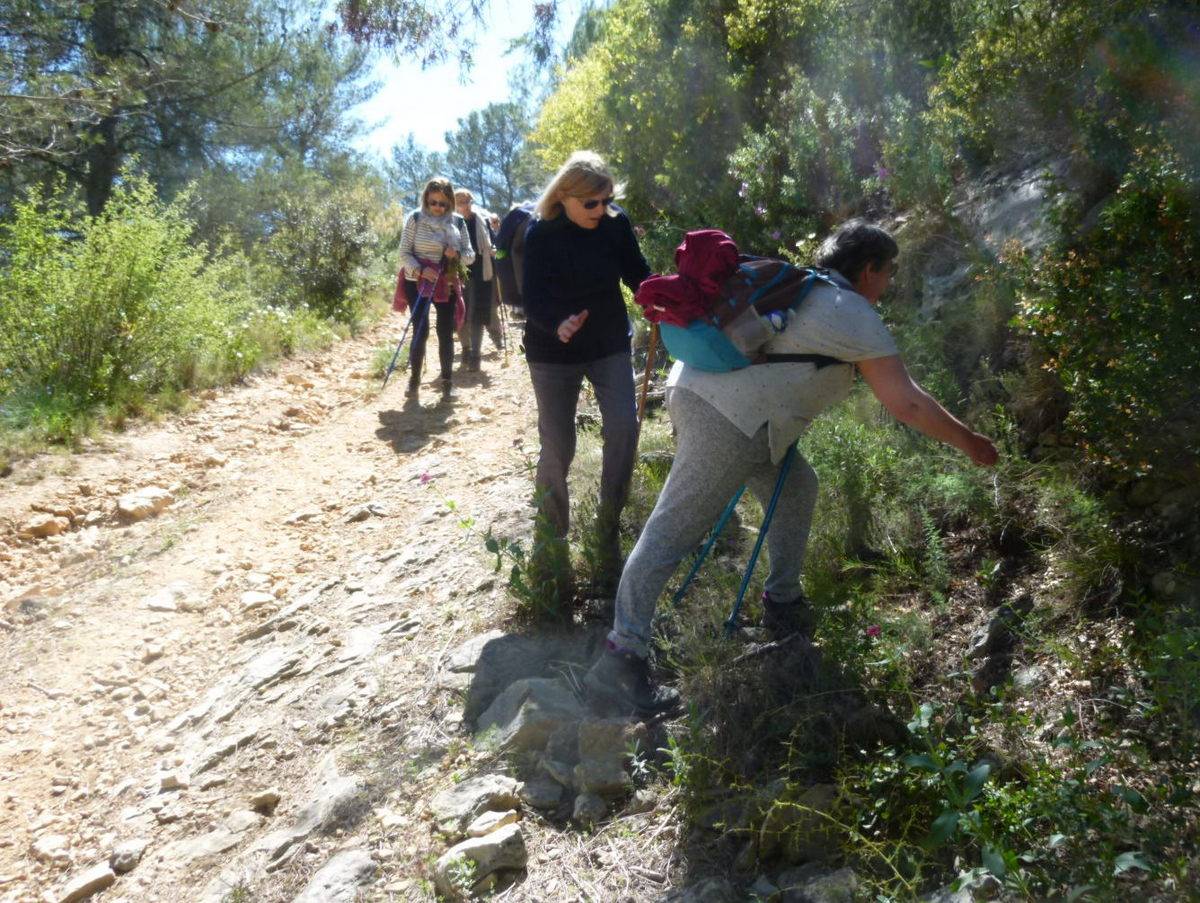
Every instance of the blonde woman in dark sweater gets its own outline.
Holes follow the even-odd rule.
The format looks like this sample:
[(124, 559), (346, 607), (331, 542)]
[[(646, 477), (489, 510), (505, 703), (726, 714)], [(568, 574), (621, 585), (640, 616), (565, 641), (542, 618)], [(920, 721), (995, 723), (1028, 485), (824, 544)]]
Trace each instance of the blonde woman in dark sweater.
[(590, 151), (574, 153), (550, 182), (537, 203), (536, 218), (526, 233), (522, 295), (526, 313), (524, 346), (537, 402), (540, 449), (536, 478), (540, 514), (562, 553), (569, 524), (568, 472), (576, 448), (575, 413), (584, 378), (593, 386), (601, 412), (603, 447), (597, 530), (601, 557), (597, 575), (601, 590), (614, 588), (621, 570), (618, 519), (626, 500), (636, 453), (638, 434), (629, 324), (620, 285), (635, 290), (650, 272), (627, 216), (612, 204), (615, 183), (602, 158)]

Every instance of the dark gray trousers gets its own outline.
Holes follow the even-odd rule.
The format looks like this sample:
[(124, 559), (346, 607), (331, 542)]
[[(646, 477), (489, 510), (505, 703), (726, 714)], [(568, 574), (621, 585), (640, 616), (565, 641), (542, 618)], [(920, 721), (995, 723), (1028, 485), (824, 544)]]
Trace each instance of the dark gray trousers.
[(583, 380), (587, 379), (594, 388), (601, 414), (603, 446), (599, 517), (611, 526), (615, 540), (616, 519), (626, 501), (637, 450), (638, 428), (631, 354), (624, 352), (596, 360), (578, 364), (528, 363), (538, 409), (538, 428), (541, 448), (535, 478), (542, 511), (559, 537), (565, 537), (569, 526), (569, 499), (567, 475), (576, 451), (576, 411)]
[(478, 278), (472, 277), (467, 286), (466, 297), (466, 317), (458, 334), (463, 347), (462, 363), (468, 366), (478, 366), (482, 355), (482, 341), (484, 330), (487, 330), (497, 348), (501, 347), (502, 340), (499, 335), (498, 325), (494, 330), (492, 325), (494, 306), (492, 302), (493, 294), (493, 281), (483, 281), (481, 274)]

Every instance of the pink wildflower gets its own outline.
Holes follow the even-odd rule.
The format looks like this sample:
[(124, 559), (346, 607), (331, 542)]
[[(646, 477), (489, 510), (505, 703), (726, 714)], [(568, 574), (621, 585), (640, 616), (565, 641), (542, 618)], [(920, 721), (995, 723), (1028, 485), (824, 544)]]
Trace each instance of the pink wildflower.
[(881, 635), (881, 626), (874, 624), (867, 627), (865, 631), (866, 636), (870, 638), (875, 638)]

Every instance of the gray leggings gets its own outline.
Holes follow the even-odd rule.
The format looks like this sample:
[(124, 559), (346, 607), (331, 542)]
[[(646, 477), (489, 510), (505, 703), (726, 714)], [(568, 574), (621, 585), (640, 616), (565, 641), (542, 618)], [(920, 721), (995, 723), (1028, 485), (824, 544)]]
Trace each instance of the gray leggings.
[[(608, 638), (621, 649), (645, 657), (649, 651), (652, 622), (658, 598), (679, 562), (697, 549), (739, 487), (746, 483), (765, 508), (773, 492), (781, 465), (771, 463), (766, 425), (749, 438), (702, 398), (687, 390), (671, 389), (667, 405), (677, 432), (677, 446), (671, 470), (653, 511), (625, 565), (617, 591), (614, 627)], [(795, 456), (766, 537), (771, 569), (764, 588), (775, 598), (788, 601), (801, 593), (801, 574), (817, 493), (817, 474), (803, 457)]]

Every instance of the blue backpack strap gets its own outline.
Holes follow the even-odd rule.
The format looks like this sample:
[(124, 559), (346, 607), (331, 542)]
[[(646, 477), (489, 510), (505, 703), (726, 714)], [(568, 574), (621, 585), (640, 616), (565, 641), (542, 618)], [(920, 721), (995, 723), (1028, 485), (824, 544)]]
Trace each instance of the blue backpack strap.
[(785, 263), (778, 273), (766, 284), (762, 286), (750, 295), (748, 301), (748, 305), (753, 307), (760, 297), (773, 288), (790, 274), (796, 268), (790, 264)]

